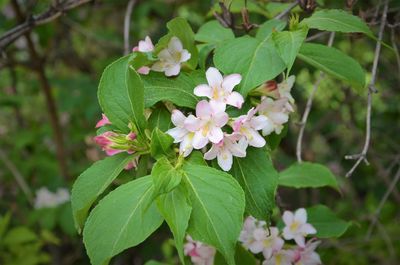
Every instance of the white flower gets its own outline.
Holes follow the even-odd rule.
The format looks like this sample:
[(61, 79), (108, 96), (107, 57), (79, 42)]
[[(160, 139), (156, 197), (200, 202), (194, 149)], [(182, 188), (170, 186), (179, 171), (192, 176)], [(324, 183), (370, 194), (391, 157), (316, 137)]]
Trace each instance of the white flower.
[(233, 156), (240, 157), (245, 157), (246, 155), (247, 142), (245, 140), (241, 135), (235, 134), (225, 134), (223, 139), (218, 143), (212, 145), (208, 152), (204, 154), (204, 159), (211, 160), (217, 158), (218, 164), (224, 171), (228, 171), (231, 169), (233, 162)]
[(36, 191), (36, 196), (34, 206), (34, 208), (38, 209), (43, 208), (53, 208), (68, 201), (69, 201), (70, 197), (68, 190), (64, 188), (60, 188), (54, 193), (48, 190), (47, 187), (43, 187)]
[(319, 241), (315, 241), (311, 240), (306, 244), (305, 248), (298, 247), (294, 252), (295, 253), (294, 258), (294, 265), (318, 265), (322, 264), (319, 254), (314, 251), (321, 242)]
[(243, 97), (240, 93), (233, 91), (233, 88), (241, 82), (241, 74), (231, 74), (227, 76), (223, 77), (219, 71), (215, 67), (210, 67), (206, 72), (206, 77), (209, 84), (202, 84), (195, 87), (194, 91), (194, 95), (208, 97), (210, 100), (210, 104), (221, 111), (225, 111), (226, 106), (227, 104), (238, 108), (242, 108), (241, 107), (244, 101)]
[(227, 123), (229, 118), (227, 113), (219, 111), (213, 108), (208, 101), (203, 100), (197, 103), (196, 110), (196, 117), (192, 115), (188, 116), (184, 123), (184, 127), (191, 132), (194, 132), (193, 141), (193, 147), (196, 149), (200, 149), (204, 147), (209, 141), (216, 144), (220, 142), (223, 138), (223, 133), (221, 128)]
[(292, 265), (293, 255), (294, 255), (293, 251), (289, 250), (281, 250), (276, 252), (275, 252), (271, 258), (266, 260), (261, 264), (263, 265)]
[(279, 232), (278, 228), (274, 227), (270, 227), (269, 230), (270, 234), (263, 240), (263, 247), (264, 245), (263, 251), (262, 251), (265, 258), (268, 259), (276, 252), (281, 250), (284, 244), (284, 240), (279, 236)]
[(257, 109), (253, 108), (248, 111), (247, 115), (242, 115), (234, 119), (233, 125), (232, 127), (235, 133), (239, 133), (246, 137), (249, 145), (255, 147), (262, 147), (266, 144), (265, 139), (256, 131), (263, 128), (264, 124), (267, 122), (267, 118), (261, 115), (259, 116), (255, 116)]
[(297, 244), (301, 247), (305, 247), (305, 236), (316, 233), (316, 230), (311, 224), (307, 223), (307, 211), (303, 208), (299, 208), (294, 214), (289, 211), (285, 211), (283, 215), (283, 220), (285, 224), (283, 231), (283, 237), (287, 240), (294, 239)]
[(187, 118), (182, 112), (176, 109), (174, 110), (173, 110), (171, 118), (172, 122), (176, 127), (168, 130), (166, 133), (170, 135), (174, 138), (174, 143), (180, 143), (180, 154), (183, 154), (184, 157), (186, 157), (191, 153), (193, 149), (193, 145), (192, 145), (194, 133), (187, 130), (184, 126), (185, 121)]
[(165, 72), (165, 76), (175, 76), (179, 74), (181, 67), (181, 63), (188, 61), (192, 55), (185, 49), (183, 49), (183, 46), (180, 40), (176, 37), (172, 37), (170, 40), (167, 48), (160, 51), (158, 54), (159, 61), (154, 64), (151, 69), (155, 71), (161, 72)]
[(257, 254), (263, 251), (264, 247), (263, 241), (267, 236), (267, 232), (264, 227), (267, 223), (264, 221), (259, 221), (250, 215), (249, 217), (247, 217), (244, 223), (243, 228), (240, 234), (239, 239), (239, 240), (245, 248), (251, 251), (252, 253)]
[(190, 236), (187, 236), (186, 238), (188, 242), (184, 245), (184, 253), (185, 255), (190, 257), (193, 264), (196, 265), (213, 265), (214, 263), (214, 259), (216, 252), (215, 248), (212, 247), (204, 244), (203, 243), (198, 241), (194, 241)]
[(284, 98), (278, 100), (274, 100), (265, 96), (262, 101), (258, 107), (258, 111), (260, 115), (265, 117), (264, 123), (262, 125), (262, 133), (264, 136), (268, 135), (274, 131), (278, 134), (280, 134), (283, 128), (283, 124), (287, 122), (289, 118), (289, 111), (286, 106), (288, 102), (288, 99)]
[(294, 99), (291, 94), (291, 90), (295, 82), (295, 76), (293, 75), (291, 76), (290, 76), (285, 80), (278, 84), (279, 98), (287, 98), (289, 102), (289, 103), (293, 104), (295, 100)]

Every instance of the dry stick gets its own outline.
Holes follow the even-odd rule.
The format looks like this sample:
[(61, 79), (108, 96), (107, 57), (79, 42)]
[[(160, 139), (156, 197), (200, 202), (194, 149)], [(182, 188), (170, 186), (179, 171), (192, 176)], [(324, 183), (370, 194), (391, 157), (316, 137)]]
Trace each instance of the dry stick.
[(136, 0), (130, 0), (128, 3), (126, 10), (124, 21), (124, 55), (125, 55), (129, 54), (130, 50), (130, 42), (129, 38), (130, 26), (131, 15), (133, 10), (133, 8), (136, 2)]
[[(56, 153), (61, 175), (66, 179), (69, 177), (66, 160), (66, 154), (63, 137), (62, 130), (60, 124), (56, 104), (52, 92), (51, 86), (49, 82), (45, 73), (45, 69), (44, 64), (42, 59), (37, 52), (35, 45), (30, 36), (29, 31), (25, 36), (28, 46), (31, 61), (35, 63), (35, 69), (33, 69), (36, 73), (38, 77), (42, 89), (45, 97), (48, 114), (50, 119), (50, 123), (53, 131), (53, 135), (56, 147)], [(23, 15), (18, 4), (17, 0), (12, 0), (11, 3), (17, 16), (19, 20), (23, 20)]]
[(346, 177), (350, 177), (358, 166), (363, 160), (367, 165), (369, 164), (366, 157), (369, 147), (370, 143), (371, 131), (371, 122), (372, 100), (372, 94), (377, 92), (375, 86), (377, 74), (377, 69), (380, 55), (381, 45), (384, 30), (387, 16), (388, 6), (389, 0), (386, 0), (384, 6), (383, 13), (381, 19), (379, 32), (376, 46), (374, 59), (372, 69), (372, 75), (370, 83), (368, 87), (367, 109), (366, 122), (366, 133), (365, 142), (361, 153), (352, 155), (345, 156), (345, 159), (350, 160), (356, 160), (356, 161), (352, 168), (347, 172)]
[[(302, 142), (305, 128), (309, 114), (311, 110), (312, 105), (314, 96), (318, 87), (319, 87), (321, 81), (324, 79), (325, 75), (322, 71), (314, 84), (314, 85), (310, 95), (307, 101), (305, 110), (303, 114), (302, 119), (300, 123), (300, 128), (298, 138), (297, 140), (296, 151), (297, 160), (300, 164), (302, 161), (302, 156), (301, 158), (302, 148)], [(332, 46), (335, 34), (333, 31), (330, 35), (328, 42), (328, 47)]]
[(366, 240), (369, 240), (372, 234), (374, 226), (375, 226), (377, 222), (382, 209), (384, 205), (400, 179), (400, 167), (399, 167), (396, 174), (391, 183), (389, 187), (384, 195), (381, 200), (375, 212), (373, 218), (372, 216), (372, 221), (368, 229), (367, 235), (366, 236)]
[(93, 0), (67, 0), (65, 1), (59, 2), (55, 5), (48, 8), (48, 10), (38, 15), (30, 17), (23, 23), (11, 29), (5, 33), (0, 37), (0, 50), (2, 50), (21, 36), (32, 30), (36, 26), (48, 23), (52, 21), (60, 16), (65, 12), (72, 9), (89, 2)]
[(286, 9), (282, 12), (278, 14), (278, 15), (273, 18), (275, 19), (280, 19), (287, 15), (289, 12), (290, 14), (290, 11), (298, 5), (298, 0), (297, 0), (294, 2)]
[(33, 198), (32, 193), (24, 178), (17, 168), (8, 158), (4, 151), (0, 149), (0, 159), (13, 175), (17, 183), (25, 195), (30, 204), (33, 205)]

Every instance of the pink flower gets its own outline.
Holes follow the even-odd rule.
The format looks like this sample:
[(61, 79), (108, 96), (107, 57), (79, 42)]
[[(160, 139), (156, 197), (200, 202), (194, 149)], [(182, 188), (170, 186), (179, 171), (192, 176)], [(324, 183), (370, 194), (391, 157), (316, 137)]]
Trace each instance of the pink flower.
[(180, 143), (180, 153), (185, 157), (186, 157), (191, 153), (193, 149), (193, 145), (192, 145), (194, 133), (190, 131), (185, 128), (185, 121), (187, 118), (182, 112), (176, 109), (174, 110), (173, 110), (171, 118), (172, 122), (176, 127), (168, 130), (166, 133), (170, 135), (174, 138), (174, 143)]
[(111, 124), (111, 123), (108, 118), (107, 118), (105, 114), (102, 114), (102, 119), (98, 121), (95, 127), (96, 128), (97, 128), (101, 127), (105, 125)]
[(191, 58), (191, 54), (187, 50), (183, 48), (182, 42), (176, 37), (172, 37), (166, 49), (161, 50), (158, 54), (159, 61), (154, 64), (151, 69), (160, 72), (164, 72), (166, 76), (174, 76), (178, 75), (181, 69), (181, 64), (187, 61)]
[(314, 251), (321, 242), (320, 241), (316, 241), (310, 240), (310, 242), (309, 240), (304, 248), (300, 247), (297, 248), (294, 252), (294, 265), (318, 265), (322, 264), (319, 254)]
[(283, 128), (283, 124), (287, 122), (289, 118), (289, 114), (290, 110), (287, 108), (288, 98), (283, 98), (278, 100), (274, 100), (265, 96), (262, 101), (258, 107), (258, 111), (260, 115), (265, 117), (263, 122), (263, 126), (261, 126), (263, 136), (270, 135), (274, 130), (276, 134), (280, 134)]
[(263, 251), (264, 247), (263, 241), (267, 236), (267, 232), (264, 227), (267, 223), (264, 221), (259, 221), (250, 215), (249, 217), (247, 217), (244, 223), (243, 228), (240, 234), (239, 239), (239, 240), (245, 248), (251, 251), (252, 253), (257, 254)]
[(202, 96), (206, 97), (210, 99), (210, 104), (215, 108), (221, 111), (225, 111), (226, 105), (231, 105), (236, 107), (240, 109), (244, 101), (243, 97), (240, 93), (233, 91), (233, 88), (241, 82), (241, 74), (233, 74), (223, 77), (219, 71), (215, 67), (210, 67), (206, 72), (206, 77), (209, 84), (202, 84), (197, 86), (194, 90), (194, 94), (198, 96)]
[(235, 119), (233, 123), (233, 128), (234, 132), (239, 133), (246, 137), (247, 142), (251, 146), (258, 147), (262, 147), (266, 144), (265, 139), (256, 131), (262, 129), (266, 121), (266, 117), (262, 116), (255, 116), (257, 109), (253, 108), (248, 111), (247, 115), (242, 115)]
[(263, 240), (263, 247), (264, 245), (263, 251), (262, 251), (265, 258), (268, 259), (276, 252), (281, 250), (284, 244), (284, 240), (279, 236), (279, 232), (278, 228), (274, 227), (270, 227), (269, 230), (270, 234)]
[(200, 149), (204, 147), (209, 141), (216, 144), (220, 142), (223, 138), (223, 132), (221, 128), (227, 123), (229, 118), (227, 113), (217, 110), (212, 107), (209, 102), (203, 100), (197, 103), (196, 110), (196, 116), (190, 115), (184, 122), (184, 127), (189, 131), (194, 133), (193, 140), (192, 144), (195, 149)]
[(124, 151), (125, 150), (116, 149), (113, 147), (114, 143), (114, 137), (118, 137), (118, 134), (111, 131), (107, 131), (102, 134), (95, 137), (94, 136), (94, 141), (101, 147), (103, 151), (105, 151), (108, 156), (111, 156)]
[(134, 157), (129, 163), (128, 161), (128, 163), (124, 168), (125, 170), (129, 170), (133, 168), (136, 168), (138, 164), (139, 158), (139, 156)]
[(194, 241), (190, 236), (187, 236), (186, 238), (188, 242), (184, 245), (184, 253), (185, 255), (190, 257), (193, 264), (196, 265), (213, 265), (214, 263), (214, 259), (216, 252), (216, 250), (212, 247), (204, 244), (198, 241)]
[(305, 236), (316, 233), (316, 230), (311, 224), (307, 223), (307, 211), (303, 208), (299, 208), (301, 209), (296, 210), (294, 214), (289, 211), (285, 211), (283, 215), (283, 219), (285, 226), (283, 232), (283, 237), (287, 240), (294, 239), (297, 244), (301, 247), (305, 247)]
[(247, 142), (245, 140), (241, 135), (235, 134), (225, 134), (223, 139), (218, 143), (212, 145), (208, 152), (204, 154), (204, 159), (211, 160), (217, 158), (218, 164), (224, 171), (228, 171), (231, 169), (233, 162), (233, 156), (240, 157), (245, 157), (246, 155)]
[(275, 252), (271, 258), (266, 260), (261, 264), (263, 265), (292, 265), (293, 256), (294, 254), (292, 250), (283, 250), (282, 248), (282, 250)]

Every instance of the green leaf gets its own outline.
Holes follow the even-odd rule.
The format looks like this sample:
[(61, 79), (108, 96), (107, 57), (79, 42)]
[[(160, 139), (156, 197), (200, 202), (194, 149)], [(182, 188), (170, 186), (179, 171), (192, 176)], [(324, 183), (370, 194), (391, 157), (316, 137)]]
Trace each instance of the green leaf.
[(199, 42), (215, 44), (227, 40), (232, 39), (235, 37), (231, 29), (226, 28), (222, 26), (219, 22), (215, 20), (211, 20), (201, 26), (195, 36), (195, 40)]
[(269, 37), (261, 40), (248, 36), (244, 36), (223, 43), (215, 49), (214, 63), (217, 68), (226, 74), (239, 73), (242, 75), (242, 80), (239, 86), (239, 91), (242, 95), (246, 96), (252, 89), (266, 81), (272, 79), (282, 72), (285, 68), (285, 64), (279, 55), (271, 38)]
[(83, 238), (88, 254), (93, 265), (106, 265), (112, 257), (126, 249), (137, 245), (142, 242), (160, 226), (163, 221), (162, 216), (158, 213), (156, 205), (152, 200), (153, 188), (151, 176), (147, 176), (134, 180), (123, 185), (111, 192), (101, 200), (91, 213), (86, 223), (83, 233)]
[(159, 73), (151, 72), (149, 75), (143, 76), (143, 79), (145, 87), (145, 106), (150, 107), (159, 101), (166, 100), (170, 101), (176, 105), (182, 107), (186, 107), (194, 109), (199, 99), (193, 94), (193, 90), (198, 84), (205, 83), (205, 73), (202, 71), (194, 71), (189, 74), (181, 72), (178, 77), (172, 78), (165, 78), (164, 73)]
[(298, 57), (302, 60), (306, 62), (320, 70), (335, 77), (348, 82), (357, 86), (364, 87), (365, 85), (365, 73), (363, 69), (357, 61), (338, 50), (334, 48), (319, 44), (304, 43), (301, 48)]
[(201, 45), (197, 45), (197, 46), (199, 50), (199, 65), (201, 69), (205, 69), (207, 60), (212, 50), (214, 50), (216, 46), (216, 44), (199, 44)]
[(37, 236), (33, 231), (28, 228), (24, 226), (19, 226), (9, 230), (2, 241), (2, 244), (7, 245), (9, 246), (22, 244), (38, 240)]
[(326, 167), (320, 164), (306, 162), (300, 163), (302, 164), (296, 163), (294, 164), (284, 171), (280, 172), (279, 177), (279, 185), (288, 187), (299, 188), (316, 188), (320, 187), (329, 186), (335, 189), (339, 190), (338, 184), (335, 177), (331, 171)]
[(235, 264), (234, 259), (235, 246), (242, 227), (244, 207), (245, 207), (244, 193), (240, 186), (232, 176), (226, 173), (210, 167), (197, 165), (188, 163), (184, 165), (184, 174), (183, 181), (192, 206), (192, 212), (189, 224), (188, 233), (195, 239), (214, 246), (221, 252), (229, 264)]
[(308, 222), (314, 226), (317, 231), (316, 237), (321, 238), (325, 238), (338, 237), (342, 236), (351, 225), (351, 222), (347, 222), (339, 218), (327, 207), (323, 205), (317, 205), (310, 208), (307, 208)]
[(203, 153), (199, 151), (194, 150), (187, 159), (188, 164), (189, 163), (201, 165), (207, 166), (207, 162), (205, 160), (203, 156)]
[(366, 34), (367, 36), (374, 37), (370, 29), (366, 24), (360, 17), (352, 15), (345, 11), (334, 9), (329, 10), (321, 10), (314, 12), (312, 16), (303, 20), (301, 23), (306, 25), (310, 28), (329, 31), (345, 32), (346, 33), (357, 32)]
[(103, 111), (112, 123), (114, 125), (124, 132), (128, 132), (128, 125), (131, 121), (136, 125), (141, 133), (146, 126), (146, 120), (144, 116), (144, 91), (143, 84), (139, 76), (134, 69), (130, 66), (130, 62), (134, 55), (129, 55), (119, 59), (108, 66), (103, 73), (99, 84), (98, 95), (100, 105)]
[(260, 26), (257, 31), (256, 38), (263, 40), (266, 38), (270, 37), (271, 34), (276, 31), (278, 32), (283, 30), (286, 26), (286, 22), (282, 20), (274, 19), (272, 19), (267, 21)]
[(230, 172), (238, 181), (244, 190), (246, 198), (246, 212), (258, 219), (263, 220), (269, 220), (271, 216), (273, 208), (275, 205), (275, 196), (278, 183), (278, 174), (274, 168), (268, 153), (265, 149), (257, 148), (248, 148), (246, 158), (234, 158), (233, 168)]
[[(239, 244), (237, 244), (235, 254), (235, 260), (236, 264), (243, 265), (241, 264), (250, 265), (257, 265), (258, 263), (257, 259), (254, 256), (254, 255), (245, 249)], [(227, 264), (224, 259), (220, 253), (217, 253), (215, 257), (214, 264), (215, 265), (225, 265)]]
[(182, 264), (185, 264), (183, 249), (183, 244), (190, 217), (191, 212), (192, 208), (188, 203), (182, 186), (179, 186), (171, 192), (160, 196), (157, 200), (157, 205), (160, 212), (165, 219), (167, 223), (171, 230), (175, 240), (175, 244)]
[(174, 140), (171, 136), (161, 131), (157, 128), (155, 128), (152, 133), (151, 138), (151, 143), (150, 150), (152, 157), (156, 158), (157, 159), (163, 156), (174, 156), (174, 150), (172, 149), (172, 145)]
[(150, 130), (154, 130), (156, 128), (160, 129), (162, 131), (166, 131), (171, 128), (171, 114), (166, 108), (162, 106), (159, 106), (155, 109), (154, 109), (149, 118), (148, 121), (149, 126)]
[(79, 176), (72, 187), (71, 198), (72, 207), (75, 224), (79, 232), (81, 230), (88, 213), (88, 211), (96, 199), (112, 182), (121, 172), (132, 158), (132, 157), (125, 153), (121, 153), (108, 157), (103, 160), (96, 162)]
[(180, 184), (182, 177), (182, 171), (176, 168), (169, 162), (167, 158), (163, 157), (157, 161), (154, 165), (151, 174), (153, 181), (155, 194), (157, 195), (170, 192)]
[(292, 67), (300, 48), (304, 41), (306, 37), (308, 32), (307, 28), (303, 28), (295, 31), (289, 31), (275, 32), (271, 35), (274, 42), (281, 57), (286, 64), (287, 70), (288, 75)]

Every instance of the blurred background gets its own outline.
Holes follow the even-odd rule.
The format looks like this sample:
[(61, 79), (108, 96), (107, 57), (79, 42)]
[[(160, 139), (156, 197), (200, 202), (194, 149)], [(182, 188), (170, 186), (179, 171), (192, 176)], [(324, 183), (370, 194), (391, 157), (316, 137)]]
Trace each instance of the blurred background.
[[(96, 95), (98, 82), (104, 67), (124, 54), (124, 20), (129, 1), (133, 12), (129, 24), (129, 50), (148, 34), (154, 41), (166, 33), (165, 24), (173, 17), (180, 16), (187, 19), (195, 31), (208, 20), (214, 19), (213, 14), (218, 1), (172, 0), (85, 0), (0, 0), (0, 37), (20, 24), (25, 25), (26, 34), (12, 41), (0, 40), (0, 264), (10, 265), (61, 264), (89, 264), (81, 238), (75, 231), (69, 203), (69, 191), (76, 177), (92, 163), (105, 156), (93, 141), (95, 123), (102, 117)], [(303, 159), (327, 165), (336, 175), (341, 187), (341, 193), (328, 189), (310, 190), (279, 189), (279, 204), (290, 209), (322, 203), (328, 205), (342, 218), (354, 223), (342, 238), (324, 241), (318, 249), (324, 264), (400, 264), (400, 188), (395, 178), (400, 178), (400, 58), (398, 50), (400, 43), (400, 1), (392, 0), (389, 4), (388, 17), (382, 40), (393, 48), (382, 47), (376, 85), (378, 93), (373, 95), (371, 143), (368, 155), (368, 166), (362, 162), (349, 179), (344, 176), (355, 162), (344, 159), (345, 155), (359, 153), (364, 143), (367, 89), (356, 89), (328, 76), (321, 81), (305, 131), (303, 146)], [(320, 73), (297, 61), (291, 72), (297, 76), (296, 84), (292, 92), (296, 100), (297, 110), (292, 116), (287, 135), (273, 154), (276, 167), (281, 170), (296, 161), (296, 144), (300, 121), (308, 97)], [(146, 243), (125, 252), (112, 260), (113, 264), (142, 264), (151, 259), (170, 264), (178, 264), (169, 229), (164, 225)], [(310, 13), (314, 4), (322, 8), (346, 9), (365, 20), (377, 36), (384, 1), (376, 0), (304, 0), (291, 11), (303, 17)], [(370, 79), (376, 41), (359, 34), (336, 34), (333, 46), (353, 57), (365, 68)], [(247, 0), (251, 22), (261, 23), (279, 14), (296, 1)], [(38, 14), (45, 14), (43, 25), (34, 26), (30, 21)], [(326, 44), (329, 34), (320, 34), (312, 41)], [(127, 172), (114, 186), (130, 177)], [(319, 32), (310, 31), (309, 37)], [(65, 12), (58, 12), (61, 5)]]

